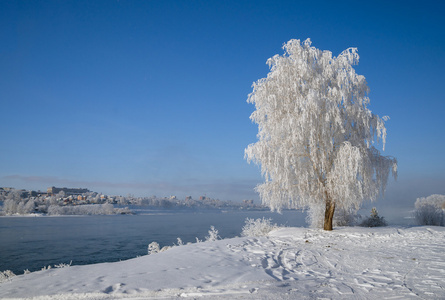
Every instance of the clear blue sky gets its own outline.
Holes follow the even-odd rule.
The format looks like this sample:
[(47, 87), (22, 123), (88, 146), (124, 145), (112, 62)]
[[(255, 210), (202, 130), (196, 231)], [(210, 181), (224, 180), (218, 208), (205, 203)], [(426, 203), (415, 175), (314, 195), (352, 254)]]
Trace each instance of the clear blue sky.
[(356, 72), (365, 76), (370, 88), (371, 110), (380, 116), (389, 115), (392, 119), (387, 123), (388, 139), (385, 154), (399, 159), (399, 181), (390, 183), (385, 201), (413, 203), (416, 197), (445, 192), (445, 97), (443, 91), (445, 79), (445, 10), (443, 1), (47, 1), (0, 1), (0, 101), (1, 105), (0, 186), (44, 190), (50, 186), (84, 187), (107, 194), (168, 196), (203, 195), (226, 200), (259, 199), (252, 188), (262, 181), (258, 167), (244, 161), (244, 147), (256, 141), (257, 126), (248, 119), (255, 107), (245, 102), (253, 82), (266, 76), (269, 70), (265, 62), (271, 56), (283, 53), (282, 46), (287, 40), (312, 38), (313, 46), (337, 54), (349, 47), (357, 47), (361, 58)]

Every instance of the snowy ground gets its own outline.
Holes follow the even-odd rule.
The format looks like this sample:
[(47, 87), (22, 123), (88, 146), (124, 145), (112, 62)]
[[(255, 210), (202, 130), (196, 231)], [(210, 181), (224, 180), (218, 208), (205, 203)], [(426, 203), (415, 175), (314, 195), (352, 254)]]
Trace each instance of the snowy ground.
[(46, 270), (18, 276), (0, 284), (0, 298), (71, 299), (172, 299), (185, 297), (196, 298), (229, 299), (428, 299), (445, 299), (445, 227), (363, 228), (358, 227), (338, 228), (331, 232), (304, 228), (283, 228), (271, 232), (268, 237), (252, 238), (236, 238), (212, 242), (206, 242), (177, 247), (164, 252), (115, 263), (107, 263)]

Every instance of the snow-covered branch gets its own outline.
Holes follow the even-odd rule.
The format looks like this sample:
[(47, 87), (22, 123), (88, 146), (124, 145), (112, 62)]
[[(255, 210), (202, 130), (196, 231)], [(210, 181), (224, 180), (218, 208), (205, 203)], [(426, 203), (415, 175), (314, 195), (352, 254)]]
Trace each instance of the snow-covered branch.
[[(376, 116), (368, 108), (370, 101), (368, 97), (369, 90), (364, 76), (356, 74), (353, 66), (359, 62), (359, 56), (356, 48), (348, 48), (337, 57), (333, 57), (331, 51), (322, 51), (311, 46), (311, 41), (291, 40), (283, 46), (285, 54), (272, 56), (267, 62), (271, 70), (266, 78), (260, 79), (252, 85), (253, 91), (249, 95), (247, 101), (255, 105), (255, 110), (249, 118), (258, 125), (258, 141), (248, 146), (245, 151), (246, 161), (259, 164), (265, 180), (257, 189), (263, 202), (273, 210), (279, 210), (285, 207), (294, 208), (307, 207), (313, 210), (320, 206), (330, 210), (331, 220), (336, 207), (346, 210), (358, 208), (362, 200), (367, 199), (375, 200), (379, 194), (384, 193), (390, 170), (396, 178), (397, 172), (397, 162), (395, 158), (382, 156), (374, 146), (381, 141), (383, 150), (386, 142), (386, 131), (384, 123), (389, 118)], [(325, 214), (311, 214), (318, 217)], [(313, 224), (320, 222), (312, 219)]]

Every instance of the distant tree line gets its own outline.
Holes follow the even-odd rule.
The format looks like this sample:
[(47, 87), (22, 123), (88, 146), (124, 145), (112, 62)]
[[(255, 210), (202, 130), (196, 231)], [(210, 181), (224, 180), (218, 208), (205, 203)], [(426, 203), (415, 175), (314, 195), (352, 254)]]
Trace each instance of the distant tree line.
[(223, 201), (203, 196), (196, 200), (189, 196), (183, 200), (179, 200), (174, 196), (167, 198), (159, 198), (155, 196), (145, 197), (136, 197), (130, 194), (126, 196), (110, 196), (94, 192), (89, 192), (78, 195), (66, 195), (64, 191), (51, 195), (34, 191), (18, 190), (10, 188), (6, 189), (0, 187), (0, 203), (4, 202), (0, 211), (0, 215), (12, 215), (16, 214), (20, 215), (36, 213), (39, 214), (58, 215), (75, 214), (113, 214), (130, 213), (130, 209), (121, 207), (131, 205), (149, 207), (155, 209), (225, 209), (229, 210), (238, 209), (264, 209), (264, 207), (254, 204), (253, 201), (245, 201), (241, 203), (237, 203), (229, 201)]

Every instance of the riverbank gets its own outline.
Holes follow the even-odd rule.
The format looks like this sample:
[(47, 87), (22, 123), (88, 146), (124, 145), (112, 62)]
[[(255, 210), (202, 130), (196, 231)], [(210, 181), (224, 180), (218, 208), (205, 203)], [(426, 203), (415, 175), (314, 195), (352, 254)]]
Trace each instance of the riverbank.
[(17, 276), (0, 284), (0, 298), (71, 299), (171, 299), (182, 297), (265, 299), (305, 299), (322, 298), (345, 299), (366, 299), (382, 297), (397, 297), (407, 299), (427, 298), (436, 299), (445, 297), (445, 227), (424, 226), (407, 228), (397, 227), (373, 228), (347, 227), (338, 228), (331, 232), (305, 228), (283, 228), (273, 231), (266, 237), (243, 237), (179, 246), (157, 254), (144, 256), (120, 262), (58, 268)]

